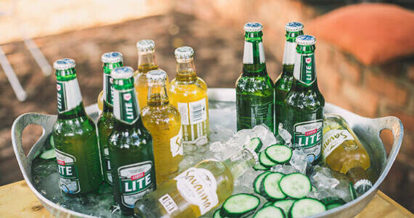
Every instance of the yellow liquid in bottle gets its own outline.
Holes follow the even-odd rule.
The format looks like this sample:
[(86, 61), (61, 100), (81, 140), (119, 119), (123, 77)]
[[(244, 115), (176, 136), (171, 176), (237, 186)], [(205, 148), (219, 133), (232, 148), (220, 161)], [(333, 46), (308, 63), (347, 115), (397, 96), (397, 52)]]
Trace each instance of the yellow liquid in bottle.
[(353, 168), (361, 168), (367, 170), (370, 166), (370, 159), (368, 154), (366, 150), (358, 139), (357, 137), (347, 124), (341, 117), (333, 115), (326, 116), (324, 121), (323, 136), (323, 151), (322, 151), (325, 163), (333, 170), (337, 171), (341, 173), (345, 174)]
[[(148, 82), (146, 77), (146, 73), (152, 70), (155, 70), (159, 68), (158, 65), (148, 64), (143, 64), (138, 66), (138, 70), (134, 72), (134, 77), (135, 83), (134, 85), (137, 95), (139, 106), (140, 112), (146, 105), (147, 107), (148, 91)], [(168, 82), (168, 77), (167, 79), (167, 84)]]
[(180, 76), (180, 72), (175, 79), (171, 81), (169, 92), (170, 100), (171, 104), (179, 110), (181, 116), (181, 120), (183, 136), (183, 142), (186, 144), (203, 145), (207, 143), (208, 141), (207, 137), (209, 129), (208, 110), (208, 105), (207, 86), (205, 82), (194, 74), (193, 75), (185, 74)]
[[(180, 129), (181, 129), (180, 116), (178, 110), (168, 103), (164, 104), (156, 100), (154, 101), (149, 101), (147, 106), (143, 108), (142, 113), (143, 124), (148, 129), (151, 134), (153, 142), (153, 148), (155, 165), (156, 179), (157, 186), (171, 179), (174, 174), (178, 172), (178, 165), (183, 157), (183, 151), (181, 134)], [(157, 96), (151, 96), (152, 99), (157, 99)]]
[[(146, 217), (146, 214), (151, 213), (153, 217), (198, 217), (202, 215), (202, 213), (198, 205), (196, 205), (189, 201), (183, 196), (185, 189), (180, 191), (177, 185), (177, 180), (173, 179), (156, 188), (157, 190), (145, 196), (143, 201), (138, 201), (136, 205), (135, 212)], [(214, 178), (215, 182), (215, 187), (205, 187), (199, 183), (200, 178), (197, 178), (197, 173), (187, 174), (187, 179), (192, 179), (193, 184), (198, 184), (198, 188), (200, 195), (208, 193), (211, 195), (211, 188), (215, 189), (215, 193), (217, 201), (216, 204), (210, 206), (212, 211), (218, 206), (228, 197), (233, 193), (233, 177), (230, 169), (220, 162), (212, 160), (207, 160), (201, 162), (191, 169), (200, 169), (209, 171)], [(186, 175), (186, 171), (178, 176)], [(205, 201), (206, 203), (212, 203), (214, 202)], [(169, 212), (165, 209), (169, 208)], [(176, 205), (174, 206), (167, 206), (169, 205)]]
[(97, 99), (97, 103), (99, 111), (101, 112), (103, 109), (103, 89), (99, 94)]

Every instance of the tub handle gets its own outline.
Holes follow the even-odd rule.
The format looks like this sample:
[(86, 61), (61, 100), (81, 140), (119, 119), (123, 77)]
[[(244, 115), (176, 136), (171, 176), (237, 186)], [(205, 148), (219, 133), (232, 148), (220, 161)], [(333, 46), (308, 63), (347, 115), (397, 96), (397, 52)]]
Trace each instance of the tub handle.
[[(48, 115), (36, 113), (26, 113), (19, 116), (13, 123), (11, 132), (12, 142), (13, 148), (20, 168), (22, 173), (26, 180), (31, 181), (31, 172), (29, 164), (30, 160), (28, 160), (28, 156), (25, 155), (22, 142), (22, 135), (23, 131), (28, 125), (33, 124), (38, 125), (42, 127), (42, 134), (32, 148), (35, 147), (38, 143), (42, 143), (46, 140), (46, 136), (51, 132), (57, 117), (56, 115)], [(31, 149), (29, 154), (34, 151)]]

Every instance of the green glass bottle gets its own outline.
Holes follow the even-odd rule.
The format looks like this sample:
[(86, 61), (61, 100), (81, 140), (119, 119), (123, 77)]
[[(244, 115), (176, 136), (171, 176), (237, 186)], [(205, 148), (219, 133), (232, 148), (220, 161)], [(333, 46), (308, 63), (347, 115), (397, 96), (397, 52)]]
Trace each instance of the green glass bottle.
[(124, 215), (131, 215), (133, 212), (134, 203), (139, 199), (156, 188), (156, 184), (152, 138), (150, 134), (144, 126), (141, 119), (135, 91), (134, 86), (133, 70), (129, 67), (117, 67), (111, 74), (113, 81), (114, 92), (113, 97), (115, 122), (113, 130), (109, 138), (109, 152), (112, 176), (113, 180), (113, 191), (115, 200), (120, 206), (121, 210)]
[(113, 105), (113, 89), (112, 85), (113, 81), (111, 75), (112, 70), (123, 65), (123, 58), (121, 53), (117, 52), (110, 52), (102, 55), (101, 60), (103, 63), (103, 75), (104, 73), (103, 82), (103, 110), (97, 122), (99, 142), (101, 155), (101, 159), (104, 181), (110, 185), (112, 185), (112, 180), (110, 162), (109, 157), (108, 138), (111, 133), (114, 126)]
[(278, 128), (282, 118), (281, 113), (281, 108), (289, 90), (290, 90), (293, 82), (293, 73), (295, 61), (296, 51), (296, 37), (303, 35), (303, 31), (304, 25), (298, 22), (288, 22), (285, 27), (286, 32), (285, 36), (286, 38), (284, 50), (283, 61), (283, 69), (281, 73), (276, 81), (275, 86), (275, 117), (274, 115), (275, 123), (274, 130), (275, 136), (278, 132)]
[(245, 35), (245, 40), (243, 60), (243, 70), (240, 76), (236, 82), (236, 100), (237, 122), (237, 130), (248, 129), (260, 124), (265, 124), (273, 131), (274, 122), (273, 121), (274, 109), (273, 105), (274, 93), (273, 83), (267, 73), (265, 59), (264, 50), (262, 40), (262, 32), (263, 26), (259, 23), (248, 23), (244, 25)]
[(77, 80), (74, 60), (66, 58), (57, 60), (53, 65), (56, 71), (57, 85), (57, 100), (58, 116), (52, 132), (54, 141), (59, 175), (59, 186), (62, 191), (68, 194), (74, 195), (87, 193), (97, 191), (102, 180), (99, 156), (99, 152), (95, 124), (87, 115), (84, 108), (78, 82)]
[(296, 40), (297, 44), (296, 50), (297, 50), (294, 72), (294, 80), (291, 89), (287, 95), (282, 108), (283, 124), (278, 130), (281, 135), (282, 129), (288, 131), (292, 139), (292, 147), (303, 149), (308, 156), (308, 162), (312, 163), (319, 159), (321, 155), (322, 141), (323, 115), (323, 110), (325, 103), (324, 98), (320, 92), (317, 84), (314, 55), (316, 39), (312, 36), (306, 35), (298, 36)]

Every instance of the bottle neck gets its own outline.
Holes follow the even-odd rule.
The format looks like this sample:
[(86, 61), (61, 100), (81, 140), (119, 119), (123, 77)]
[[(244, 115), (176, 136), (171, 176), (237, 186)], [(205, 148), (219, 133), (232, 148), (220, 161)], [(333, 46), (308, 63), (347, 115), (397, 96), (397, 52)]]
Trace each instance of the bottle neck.
[(372, 183), (371, 182), (368, 178), (368, 175), (366, 171), (361, 167), (353, 167), (355, 168), (351, 168), (347, 173), (354, 185), (354, 188), (357, 193), (357, 194), (361, 195), (367, 191), (372, 187)]
[(294, 83), (292, 87), (292, 89), (294, 85), (296, 88), (300, 88), (304, 89), (315, 86), (317, 84), (316, 81), (315, 59), (314, 55), (314, 51), (315, 47), (313, 46), (304, 46), (298, 45), (296, 49), (297, 50), (294, 68)]
[(296, 37), (300, 35), (303, 35), (303, 31), (296, 32), (292, 32), (286, 31), (286, 39), (284, 48), (283, 63), (283, 73), (292, 76), (293, 74), (294, 67), (296, 55)]
[(139, 118), (139, 109), (135, 91), (134, 86), (134, 81), (133, 77), (126, 79), (115, 79), (113, 84), (114, 88), (114, 108), (113, 106), (114, 111), (114, 115), (117, 120), (125, 124), (130, 125), (134, 124)]
[(169, 104), (169, 101), (167, 93), (166, 86), (165, 82), (159, 81), (149, 82), (148, 100), (147, 105), (150, 107), (158, 107), (165, 106)]
[(103, 68), (103, 75), (104, 73), (103, 82), (103, 95), (104, 97), (103, 112), (112, 112), (113, 110), (113, 84), (112, 86), (113, 80), (111, 76), (111, 73), (115, 68), (123, 66), (122, 62), (117, 62), (119, 63), (104, 63)]
[(254, 151), (250, 151), (246, 149), (243, 149), (242, 151), (234, 155), (227, 159), (223, 162), (230, 170), (232, 174), (234, 180), (243, 175), (246, 171), (252, 167), (253, 167), (257, 160), (257, 155)]
[(144, 73), (144, 74), (152, 70), (158, 69), (158, 67), (155, 56), (155, 51), (149, 51), (147, 52), (138, 52), (138, 70), (140, 73)]
[(262, 39), (262, 32), (246, 32), (245, 35), (244, 51), (243, 56), (243, 66), (244, 72), (255, 73), (262, 72), (266, 71), (265, 59), (265, 55), (264, 50)]
[(195, 82), (197, 79), (196, 71), (194, 62), (193, 58), (189, 58), (191, 59), (181, 60), (177, 59), (177, 63), (176, 68), (177, 74), (176, 79), (177, 81), (188, 82)]
[[(81, 105), (82, 101), (82, 97), (79, 86), (76, 76), (69, 78), (58, 78), (57, 83), (57, 104), (58, 114), (66, 114), (67, 112), (71, 112), (75, 110), (77, 107)], [(83, 104), (82, 107), (83, 109)]]

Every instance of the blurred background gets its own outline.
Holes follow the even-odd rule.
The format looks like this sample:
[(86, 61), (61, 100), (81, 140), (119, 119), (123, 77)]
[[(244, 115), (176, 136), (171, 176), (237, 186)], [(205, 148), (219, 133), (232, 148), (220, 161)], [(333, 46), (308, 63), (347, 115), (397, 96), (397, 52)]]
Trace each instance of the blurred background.
[[(414, 212), (414, 114), (414, 11), (414, 3), (410, 0), (380, 0), (374, 1), (342, 0), (140, 0), (113, 1), (109, 0), (1, 0), (0, 5), (0, 91), (0, 186), (22, 179), (11, 145), (11, 126), (15, 118), (23, 113), (32, 112), (56, 114), (56, 99), (55, 78), (50, 65), (58, 58), (69, 57), (75, 60), (84, 103), (88, 105), (96, 103), (97, 96), (102, 89), (102, 75), (100, 57), (104, 52), (117, 51), (123, 53), (126, 65), (137, 68), (137, 54), (135, 43), (142, 39), (153, 39), (156, 44), (157, 60), (162, 69), (166, 70), (170, 78), (175, 78), (175, 63), (173, 52), (176, 47), (188, 45), (195, 49), (195, 58), (198, 75), (206, 81), (209, 87), (233, 87), (242, 67), (243, 35), (243, 24), (248, 21), (258, 21), (264, 25), (264, 42), (268, 72), (273, 81), (280, 75), (284, 41), (284, 25), (291, 20), (305, 23), (305, 33), (317, 36), (316, 52), (317, 74), (319, 86), (326, 100), (346, 109), (367, 117), (396, 116), (402, 120), (405, 128), (404, 142), (396, 163), (380, 189), (408, 209)], [(30, 126), (24, 130), (23, 138), (24, 146), (27, 151), (42, 133), (41, 128)], [(393, 140), (390, 132), (385, 131), (380, 135), (389, 151)], [(16, 96), (14, 90), (20, 94)]]

